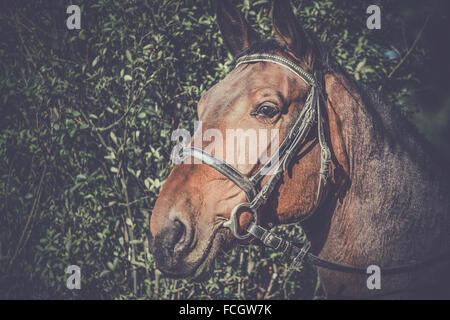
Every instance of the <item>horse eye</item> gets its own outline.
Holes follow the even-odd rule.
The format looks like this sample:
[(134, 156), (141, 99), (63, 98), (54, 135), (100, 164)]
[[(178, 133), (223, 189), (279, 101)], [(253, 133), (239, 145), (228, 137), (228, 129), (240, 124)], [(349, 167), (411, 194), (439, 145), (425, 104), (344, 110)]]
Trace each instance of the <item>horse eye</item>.
[(253, 112), (252, 115), (258, 115), (262, 116), (266, 118), (271, 118), (277, 114), (279, 110), (278, 109), (277, 107), (270, 105), (266, 104), (262, 104), (257, 108), (256, 112)]

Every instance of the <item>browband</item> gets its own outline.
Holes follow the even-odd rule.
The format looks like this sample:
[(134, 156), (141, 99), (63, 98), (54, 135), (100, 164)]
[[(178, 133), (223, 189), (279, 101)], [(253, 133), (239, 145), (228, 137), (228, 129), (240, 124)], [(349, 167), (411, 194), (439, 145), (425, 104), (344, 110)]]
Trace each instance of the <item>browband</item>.
[(235, 68), (241, 64), (257, 62), (270, 62), (275, 63), (284, 67), (288, 69), (295, 74), (304, 80), (304, 81), (311, 86), (315, 86), (315, 81), (313, 76), (308, 73), (299, 66), (293, 62), (283, 57), (271, 54), (260, 53), (262, 54), (256, 54), (246, 55), (238, 58), (235, 64)]

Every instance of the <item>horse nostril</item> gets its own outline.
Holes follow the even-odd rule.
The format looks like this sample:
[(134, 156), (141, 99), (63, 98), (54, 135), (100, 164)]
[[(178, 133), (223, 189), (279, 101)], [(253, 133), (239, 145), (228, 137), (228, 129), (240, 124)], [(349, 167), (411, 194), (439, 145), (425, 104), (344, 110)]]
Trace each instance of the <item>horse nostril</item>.
[(172, 251), (171, 255), (172, 254), (179, 254), (183, 252), (189, 244), (191, 238), (189, 232), (189, 226), (177, 219), (173, 223), (170, 230), (166, 237), (168, 246), (168, 249)]
[(168, 219), (165, 222), (167, 223), (164, 229), (162, 229), (160, 233), (156, 234), (151, 242), (151, 249), (157, 261), (157, 265), (160, 270), (170, 270), (176, 267), (181, 262), (184, 255), (187, 254), (186, 249), (192, 242), (193, 238), (191, 231), (190, 225), (176, 218), (174, 220)]

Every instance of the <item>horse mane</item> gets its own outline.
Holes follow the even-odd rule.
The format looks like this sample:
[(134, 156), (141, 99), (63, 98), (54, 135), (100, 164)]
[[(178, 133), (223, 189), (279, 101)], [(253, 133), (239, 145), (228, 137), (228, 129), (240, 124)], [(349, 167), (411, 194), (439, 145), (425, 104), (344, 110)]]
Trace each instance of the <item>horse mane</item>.
[[(433, 144), (431, 144), (406, 115), (401, 112), (400, 108), (393, 103), (388, 103), (384, 95), (365, 84), (357, 81), (343, 68), (336, 63), (331, 70), (342, 74), (352, 85), (357, 91), (363, 102), (365, 108), (373, 121), (378, 134), (387, 141), (393, 149), (397, 142), (411, 157), (415, 161), (424, 169), (428, 170), (439, 167), (443, 167), (446, 163), (445, 157), (437, 149)], [(430, 160), (438, 166), (430, 166)]]

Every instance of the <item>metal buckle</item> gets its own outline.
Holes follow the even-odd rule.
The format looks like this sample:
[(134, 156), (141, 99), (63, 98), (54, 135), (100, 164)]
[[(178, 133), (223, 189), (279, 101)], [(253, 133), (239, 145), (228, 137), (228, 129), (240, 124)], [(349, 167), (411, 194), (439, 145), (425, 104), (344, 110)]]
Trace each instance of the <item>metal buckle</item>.
[[(264, 245), (268, 246), (276, 250), (278, 250), (282, 243), (282, 238), (278, 236), (275, 235), (269, 231), (268, 230), (262, 241)], [(274, 239), (275, 240), (278, 240), (278, 245), (275, 247), (273, 244)]]
[(304, 258), (308, 252), (311, 246), (311, 244), (308, 240), (303, 246), (300, 251), (298, 255), (295, 257), (290, 265), (289, 269), (295, 269), (300, 267), (303, 263)]

